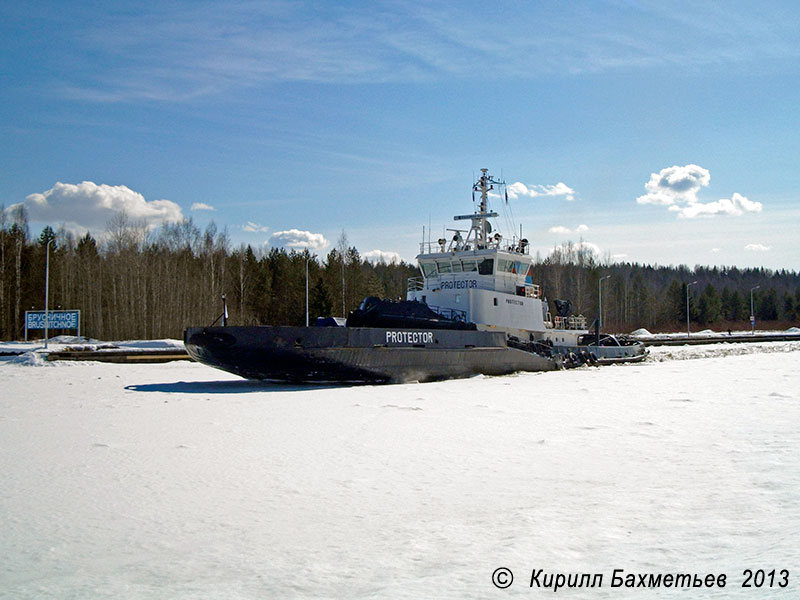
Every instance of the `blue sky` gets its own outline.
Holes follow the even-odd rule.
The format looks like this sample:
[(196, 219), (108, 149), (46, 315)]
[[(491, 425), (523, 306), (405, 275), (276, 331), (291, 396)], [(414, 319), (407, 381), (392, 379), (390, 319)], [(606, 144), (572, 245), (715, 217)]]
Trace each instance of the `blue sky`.
[(482, 166), (514, 186), (510, 195), (515, 223), (541, 254), (566, 241), (591, 243), (601, 257), (646, 263), (800, 268), (798, 167), (800, 163), (800, 6), (793, 2), (512, 2), (486, 3), (334, 2), (127, 2), (118, 9), (105, 2), (4, 3), (0, 15), (0, 204), (28, 206), (34, 233), (47, 223), (100, 234), (109, 216), (120, 209), (151, 224), (190, 216), (203, 228), (210, 220), (227, 229), (234, 244), (307, 246), (324, 256), (343, 231), (364, 255), (376, 250), (412, 260), (425, 226), (453, 227), (452, 215), (471, 211), (471, 184)]

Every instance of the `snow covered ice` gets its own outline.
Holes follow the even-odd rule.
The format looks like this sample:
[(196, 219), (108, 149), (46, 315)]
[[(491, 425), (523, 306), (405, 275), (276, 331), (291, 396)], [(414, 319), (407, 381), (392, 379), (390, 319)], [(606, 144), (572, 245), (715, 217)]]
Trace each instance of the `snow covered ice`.
[[(179, 362), (156, 365), (45, 362), (23, 357), (3, 359), (0, 371), (0, 598), (438, 598), (545, 597), (553, 591), (528, 587), (532, 571), (604, 574), (603, 588), (558, 591), (571, 598), (666, 597), (799, 597), (800, 581), (800, 343), (772, 343), (659, 348), (642, 364), (420, 384), (348, 387), (291, 387), (252, 382), (195, 363)], [(726, 573), (729, 582), (724, 590), (610, 589), (614, 568), (637, 573)], [(768, 591), (740, 588), (747, 569), (789, 569), (790, 587)], [(508, 590), (495, 590), (490, 577), (498, 566), (512, 570), (516, 580)]]

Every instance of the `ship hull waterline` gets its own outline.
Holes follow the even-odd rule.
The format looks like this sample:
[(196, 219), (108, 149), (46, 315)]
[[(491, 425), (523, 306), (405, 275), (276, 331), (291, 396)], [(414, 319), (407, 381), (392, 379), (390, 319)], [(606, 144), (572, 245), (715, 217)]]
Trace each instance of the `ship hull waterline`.
[(504, 332), (336, 327), (230, 326), (223, 327), (190, 328), (184, 331), (184, 341), (188, 354), (199, 362), (250, 379), (291, 382), (400, 383), (414, 381), (422, 382), (469, 377), (476, 375), (504, 375), (520, 371), (535, 372), (562, 369), (562, 360), (507, 346)]

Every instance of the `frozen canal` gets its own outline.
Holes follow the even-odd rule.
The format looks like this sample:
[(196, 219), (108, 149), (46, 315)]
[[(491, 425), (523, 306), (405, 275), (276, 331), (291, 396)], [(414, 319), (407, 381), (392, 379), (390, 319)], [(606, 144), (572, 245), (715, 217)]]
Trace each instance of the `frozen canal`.
[[(533, 569), (551, 573), (604, 573), (602, 588), (559, 590), (558, 594), (573, 598), (800, 597), (800, 344), (794, 343), (660, 349), (644, 364), (422, 384), (301, 389), (248, 382), (198, 364), (123, 365), (6, 359), (0, 367), (0, 598), (525, 598), (554, 596), (551, 589), (528, 588)], [(696, 590), (610, 588), (613, 569), (636, 573), (726, 573), (726, 589)], [(764, 590), (741, 588), (744, 569), (788, 570), (789, 587)], [(491, 574), (501, 566), (514, 573), (514, 583), (504, 591), (494, 587)]]

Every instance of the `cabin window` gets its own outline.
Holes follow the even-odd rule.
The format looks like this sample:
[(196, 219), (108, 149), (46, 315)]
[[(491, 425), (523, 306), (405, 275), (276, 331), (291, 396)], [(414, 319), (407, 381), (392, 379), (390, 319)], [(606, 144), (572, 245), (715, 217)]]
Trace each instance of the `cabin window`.
[(460, 262), (456, 260), (455, 260), (451, 263), (452, 267), (452, 270), (454, 273), (463, 271), (462, 270), (462, 266)]
[(463, 261), (462, 263), (464, 272), (473, 272), (477, 270), (477, 265), (475, 261)]
[(480, 275), (492, 275), (494, 270), (494, 259), (483, 259), (478, 266), (478, 271)]
[(493, 305), (496, 306), (498, 305), (498, 300), (495, 296), (495, 298), (493, 298)]
[(498, 273), (516, 273), (515, 266), (515, 262), (506, 260), (500, 258), (498, 261), (498, 270), (497, 268)]
[(525, 281), (528, 284), (533, 284), (533, 265), (528, 265)]
[(445, 273), (451, 273), (452, 269), (451, 270), (451, 265), (449, 261), (440, 261), (436, 263), (440, 274)]
[(422, 263), (421, 265), (423, 272), (424, 277), (428, 278), (431, 277), (435, 277), (437, 273), (436, 269), (435, 264), (431, 263)]

